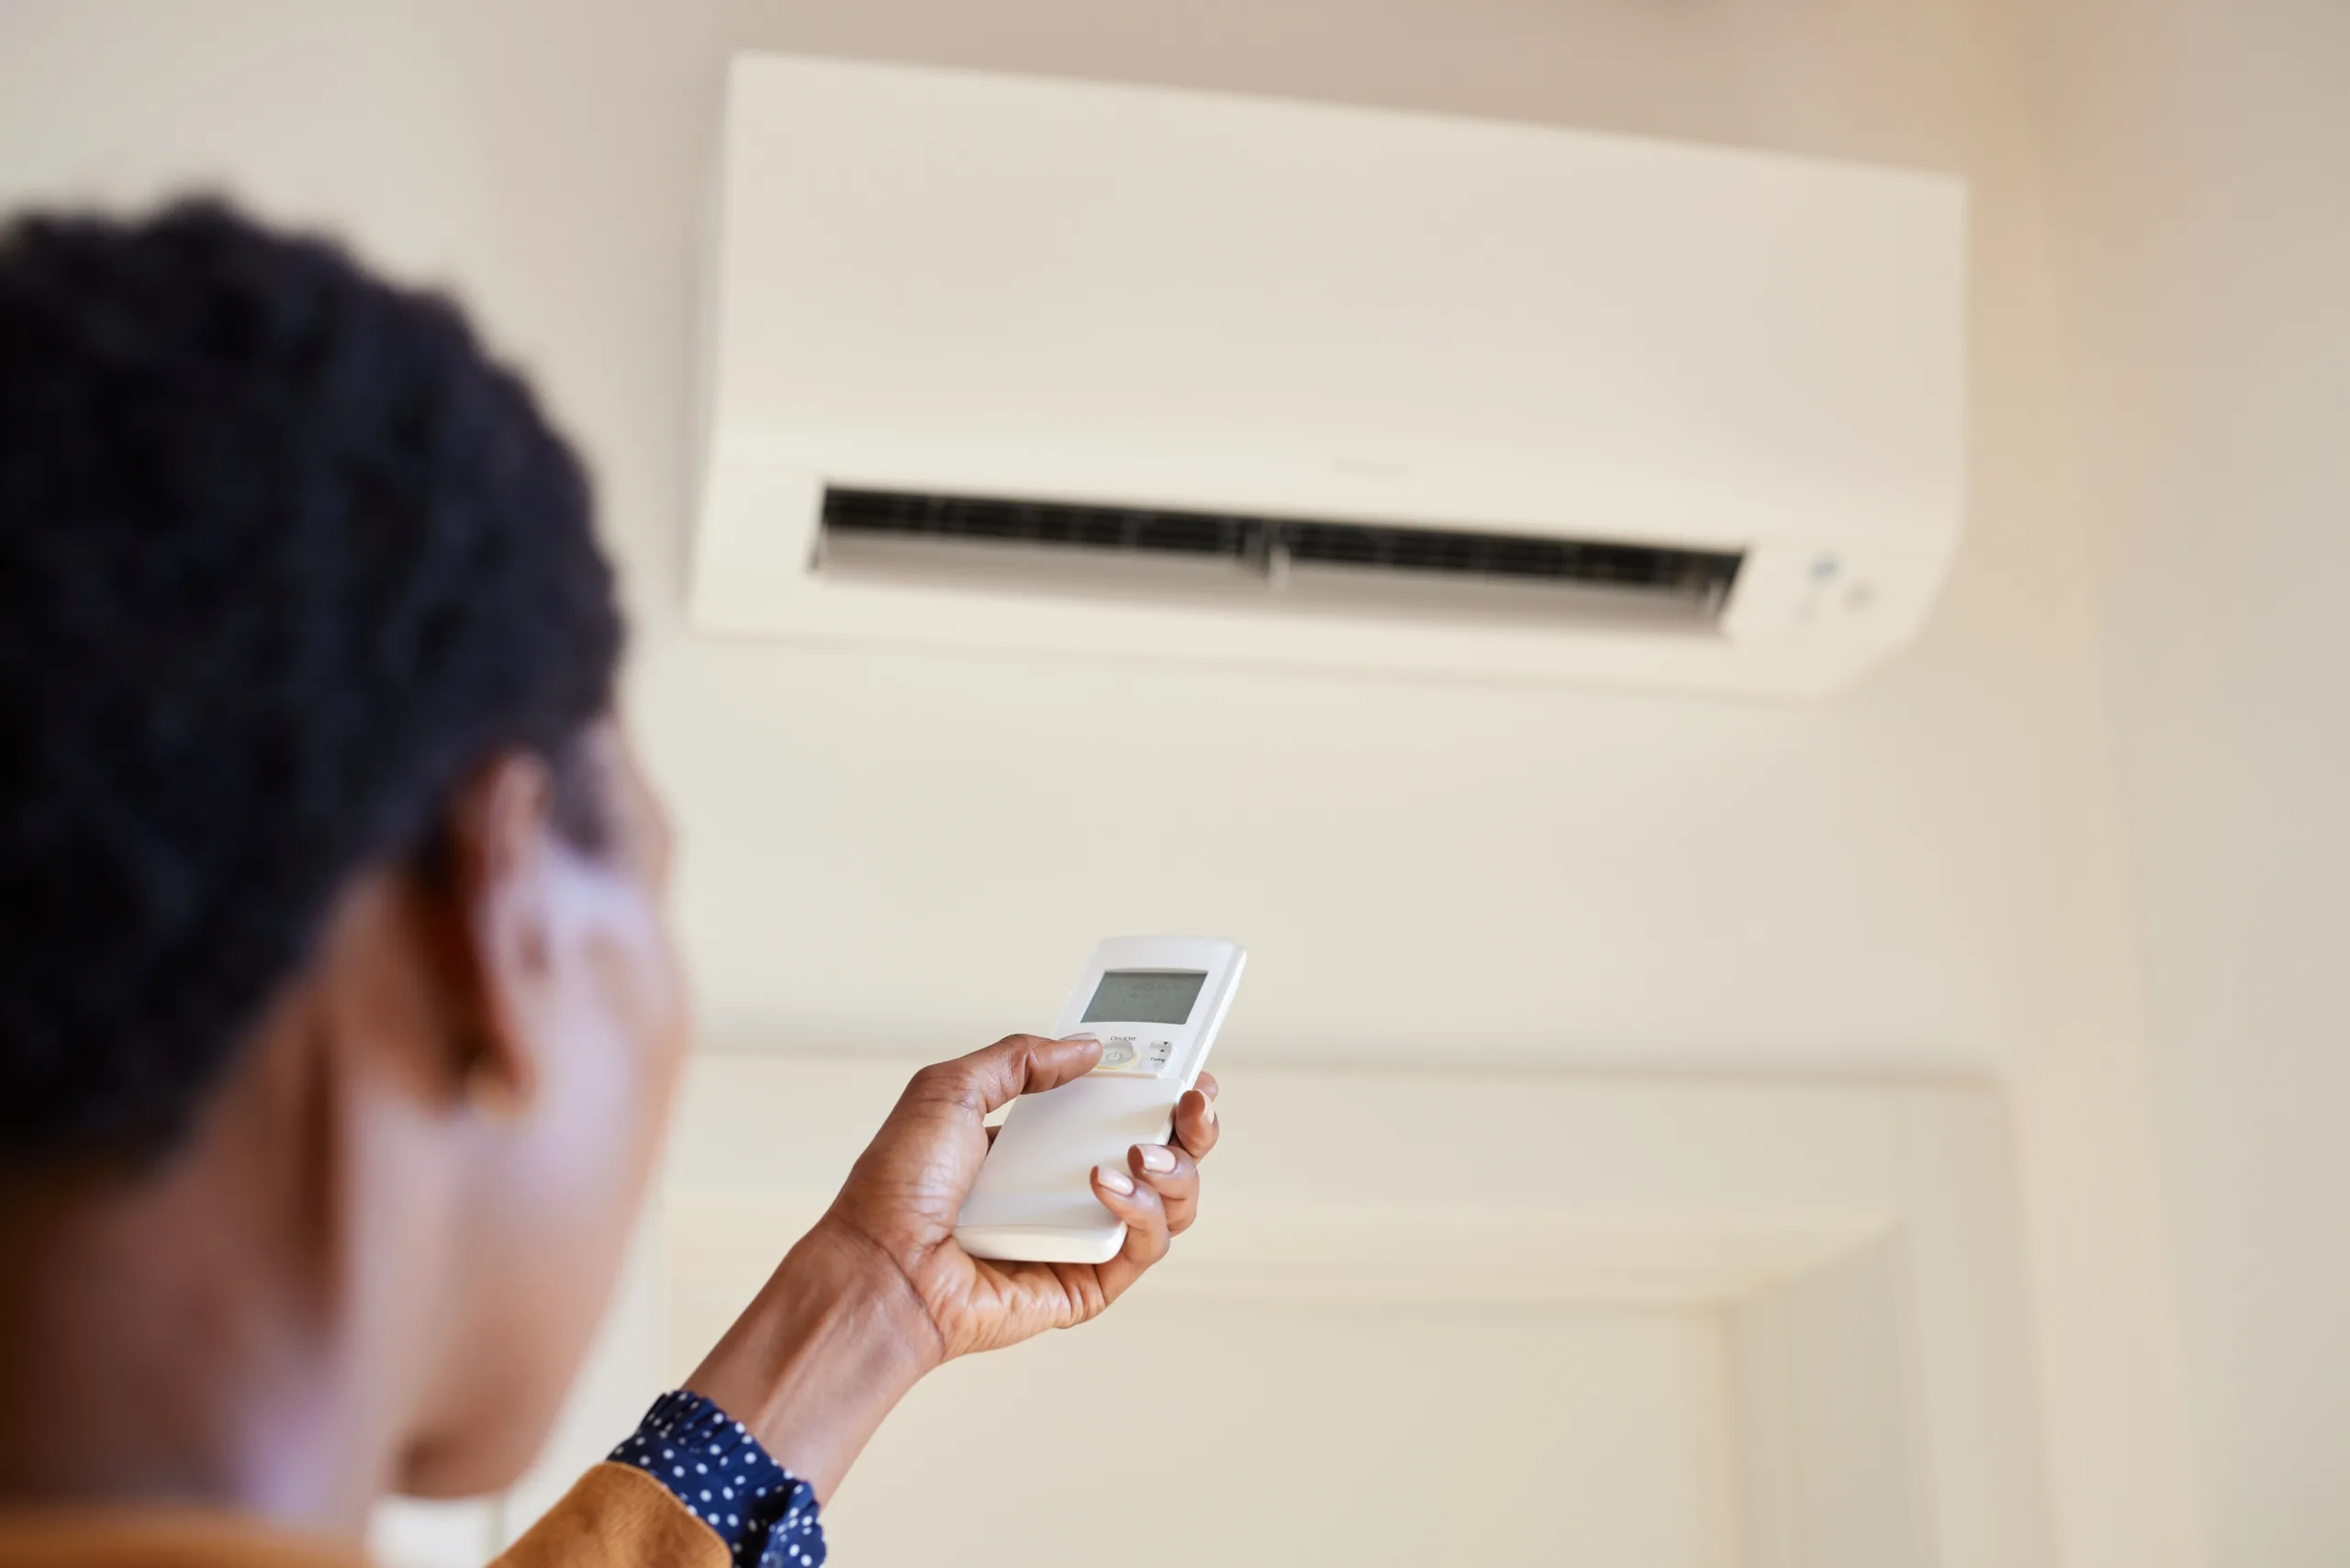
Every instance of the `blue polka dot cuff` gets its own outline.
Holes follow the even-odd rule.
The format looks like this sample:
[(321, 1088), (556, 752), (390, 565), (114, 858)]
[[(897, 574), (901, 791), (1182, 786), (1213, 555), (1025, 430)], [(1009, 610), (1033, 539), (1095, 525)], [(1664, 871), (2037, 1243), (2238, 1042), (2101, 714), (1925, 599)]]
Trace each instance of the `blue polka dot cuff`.
[(813, 1489), (784, 1470), (744, 1428), (704, 1396), (681, 1389), (656, 1400), (635, 1434), (612, 1451), (611, 1461), (643, 1469), (663, 1483), (728, 1544), (735, 1568), (816, 1568), (827, 1555)]

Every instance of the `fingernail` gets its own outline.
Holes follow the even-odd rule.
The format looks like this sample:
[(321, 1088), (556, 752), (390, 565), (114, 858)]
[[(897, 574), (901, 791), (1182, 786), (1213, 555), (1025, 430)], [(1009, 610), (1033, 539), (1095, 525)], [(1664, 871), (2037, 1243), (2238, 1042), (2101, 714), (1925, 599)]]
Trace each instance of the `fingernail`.
[(1211, 1125), (1215, 1125), (1218, 1121), (1218, 1115), (1214, 1103), (1212, 1099), (1205, 1103), (1203, 1114), (1205, 1121)]
[(1109, 1165), (1104, 1164), (1095, 1167), (1095, 1177), (1102, 1186), (1121, 1195), (1131, 1195), (1135, 1190), (1134, 1181), (1125, 1173)]
[(1174, 1170), (1177, 1160), (1172, 1150), (1162, 1145), (1139, 1146), (1141, 1161), (1144, 1167), (1150, 1171), (1163, 1173)]
[(1062, 1036), (1062, 1043), (1099, 1043), (1099, 1036), (1091, 1031)]

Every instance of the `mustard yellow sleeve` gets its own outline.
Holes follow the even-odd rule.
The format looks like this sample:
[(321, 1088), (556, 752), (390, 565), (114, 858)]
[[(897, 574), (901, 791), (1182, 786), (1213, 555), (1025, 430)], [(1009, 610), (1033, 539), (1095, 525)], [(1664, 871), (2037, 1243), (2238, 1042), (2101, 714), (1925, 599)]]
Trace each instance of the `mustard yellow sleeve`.
[(490, 1568), (730, 1568), (731, 1551), (716, 1531), (695, 1516), (676, 1495), (641, 1469), (607, 1461), (590, 1469), (572, 1489), (492, 1564)]

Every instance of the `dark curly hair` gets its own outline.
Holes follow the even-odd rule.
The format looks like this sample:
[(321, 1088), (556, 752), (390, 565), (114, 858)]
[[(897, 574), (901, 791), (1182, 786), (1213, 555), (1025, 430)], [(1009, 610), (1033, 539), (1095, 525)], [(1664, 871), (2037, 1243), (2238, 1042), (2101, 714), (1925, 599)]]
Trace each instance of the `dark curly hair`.
[(35, 215), (0, 229), (0, 1167), (81, 1154), (154, 1156), (188, 1124), (274, 992), (300, 969), (338, 890), (363, 866), (428, 854), (451, 791), (492, 752), (528, 747), (568, 770), (580, 732), (609, 706), (623, 633), (581, 465), (515, 373), (491, 361), (449, 299), (377, 282), (330, 241), (270, 233), (218, 203), (196, 201), (138, 220)]

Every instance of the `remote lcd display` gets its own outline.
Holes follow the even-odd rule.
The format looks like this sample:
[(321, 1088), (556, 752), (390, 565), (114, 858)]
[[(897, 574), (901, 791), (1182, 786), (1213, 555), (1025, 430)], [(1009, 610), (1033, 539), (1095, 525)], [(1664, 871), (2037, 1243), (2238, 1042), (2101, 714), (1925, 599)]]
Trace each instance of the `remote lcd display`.
[(1081, 1022), (1123, 1022), (1181, 1025), (1186, 1022), (1207, 976), (1202, 971), (1107, 970), (1082, 1014)]

